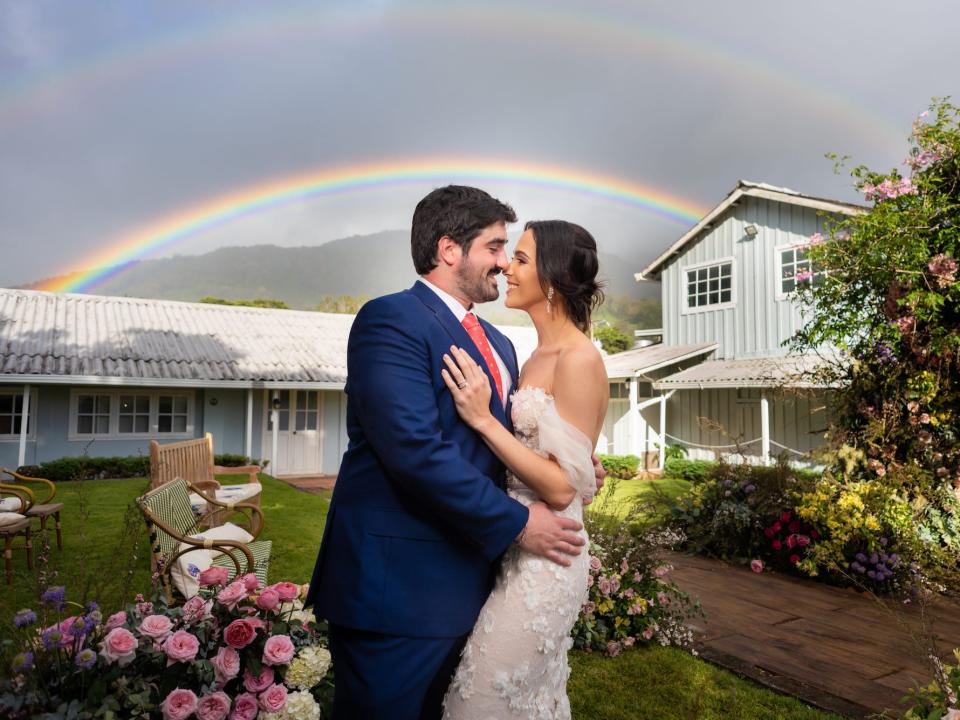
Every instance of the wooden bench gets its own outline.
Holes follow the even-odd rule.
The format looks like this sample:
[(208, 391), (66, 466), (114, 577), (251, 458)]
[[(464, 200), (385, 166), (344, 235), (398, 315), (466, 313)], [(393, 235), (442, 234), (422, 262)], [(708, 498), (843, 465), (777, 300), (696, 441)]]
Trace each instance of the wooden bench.
[[(186, 480), (198, 492), (190, 493), (191, 505), (196, 513), (207, 516), (210, 525), (221, 525), (231, 513), (229, 506), (238, 503), (252, 504), (259, 507), (262, 488), (258, 477), (261, 467), (253, 465), (234, 467), (216, 466), (214, 462), (213, 441), (211, 433), (206, 433), (204, 438), (160, 445), (157, 441), (150, 441), (150, 489), (156, 489), (178, 478)], [(247, 483), (222, 486), (216, 478), (225, 475), (248, 475)], [(229, 508), (215, 512), (215, 507), (206, 508), (206, 500), (212, 498)]]

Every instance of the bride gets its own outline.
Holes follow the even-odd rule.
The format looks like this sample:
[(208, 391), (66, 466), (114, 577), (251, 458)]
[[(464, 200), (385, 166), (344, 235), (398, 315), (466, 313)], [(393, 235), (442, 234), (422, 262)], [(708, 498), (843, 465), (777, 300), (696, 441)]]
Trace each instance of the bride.
[[(525, 505), (542, 499), (558, 514), (581, 521), (583, 500), (591, 498), (596, 485), (591, 455), (603, 423), (608, 400), (608, 382), (601, 356), (588, 337), (591, 311), (603, 298), (596, 280), (598, 263), (595, 240), (583, 227), (563, 221), (528, 222), (505, 274), (507, 307), (524, 310), (530, 315), (538, 334), (538, 346), (524, 366), (511, 403), (515, 437), (489, 413), (491, 386), (481, 368), (462, 350), (452, 346), (441, 373), (454, 398), (459, 414), (483, 439), (508, 468), (508, 493)], [(563, 719), (571, 717), (566, 691), (571, 629), (587, 596), (589, 553), (550, 562), (523, 550), (516, 542), (505, 554), (497, 581), (479, 616), (444, 701), (444, 718), (451, 720), (488, 720), (495, 718)]]

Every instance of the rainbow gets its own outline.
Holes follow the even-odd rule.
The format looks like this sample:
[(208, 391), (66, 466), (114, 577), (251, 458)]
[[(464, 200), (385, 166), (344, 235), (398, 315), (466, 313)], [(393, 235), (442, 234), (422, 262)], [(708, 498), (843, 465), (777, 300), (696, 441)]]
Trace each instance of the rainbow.
[(574, 192), (629, 206), (686, 226), (694, 224), (705, 214), (706, 209), (680, 197), (622, 179), (558, 166), (471, 158), (419, 158), (363, 165), (351, 165), (273, 179), (177, 211), (162, 219), (128, 233), (79, 263), (88, 269), (66, 275), (43, 284), (40, 289), (61, 292), (85, 292), (126, 271), (139, 260), (168, 249), (202, 232), (252, 214), (311, 198), (399, 184), (443, 184), (459, 181), (482, 182), (505, 181), (552, 190)]

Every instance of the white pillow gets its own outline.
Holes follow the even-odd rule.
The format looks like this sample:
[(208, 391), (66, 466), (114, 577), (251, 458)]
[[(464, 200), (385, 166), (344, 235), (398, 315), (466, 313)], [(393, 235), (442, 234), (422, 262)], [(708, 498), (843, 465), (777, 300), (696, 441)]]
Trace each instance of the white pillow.
[(8, 497), (0, 498), (0, 512), (17, 512), (22, 509), (24, 504), (18, 496), (10, 496)]
[(14, 525), (23, 520), (27, 517), (15, 512), (2, 511), (0, 514), (0, 527), (10, 525)]
[[(216, 491), (216, 500), (225, 503), (238, 503), (245, 502), (262, 492), (262, 486), (258, 483), (247, 483), (238, 485), (225, 485)], [(192, 509), (197, 514), (202, 514), (210, 510), (216, 511), (222, 509), (215, 506), (209, 508), (205, 498), (198, 493), (190, 493), (189, 498)]]
[[(171, 571), (171, 579), (174, 585), (187, 600), (197, 594), (199, 587), (197, 578), (201, 572), (211, 567), (215, 556), (223, 554), (213, 549), (196, 549), (179, 557)], [(192, 539), (231, 540), (246, 544), (253, 541), (253, 536), (243, 528), (228, 522), (220, 526), (212, 528), (191, 536)], [(177, 551), (192, 547), (186, 543), (181, 543)], [(243, 565), (242, 557), (235, 554)]]

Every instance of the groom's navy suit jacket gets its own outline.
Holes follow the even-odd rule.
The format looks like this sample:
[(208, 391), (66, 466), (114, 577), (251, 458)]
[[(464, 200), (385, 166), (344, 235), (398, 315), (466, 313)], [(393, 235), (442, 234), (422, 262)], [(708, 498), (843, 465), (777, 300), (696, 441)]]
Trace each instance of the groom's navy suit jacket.
[[(405, 637), (456, 637), (470, 632), (493, 584), (497, 560), (526, 525), (528, 510), (504, 493), (504, 467), (482, 440), (458, 416), (451, 394), (441, 378), (442, 357), (453, 344), (466, 349), (482, 369), (487, 367), (465, 330), (439, 297), (423, 283), (416, 283), (410, 290), (369, 301), (357, 315), (348, 341), (347, 420), (349, 443), (340, 468), (308, 597), (318, 615), (340, 626)], [(518, 363), (511, 342), (490, 324), (480, 320), (490, 343), (506, 364), (516, 388)], [(509, 418), (494, 390), (490, 401), (493, 414), (510, 429)]]

